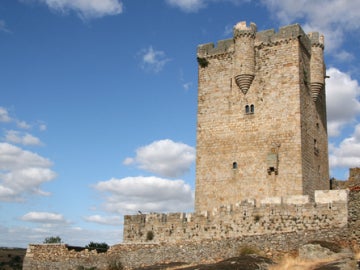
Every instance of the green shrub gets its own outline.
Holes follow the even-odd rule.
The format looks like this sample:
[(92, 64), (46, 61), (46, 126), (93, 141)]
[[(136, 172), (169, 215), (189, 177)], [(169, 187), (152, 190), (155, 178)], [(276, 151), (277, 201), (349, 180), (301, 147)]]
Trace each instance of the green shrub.
[(45, 244), (49, 244), (60, 243), (62, 242), (60, 237), (59, 236), (53, 237), (54, 236), (50, 237), (45, 238), (45, 239), (43, 243)]
[(255, 248), (248, 246), (242, 246), (239, 251), (240, 255), (246, 255), (255, 254), (259, 254), (259, 251)]
[(91, 242), (89, 244), (85, 246), (86, 249), (91, 250), (95, 250), (99, 253), (102, 253), (107, 252), (108, 248), (109, 250), (109, 245), (105, 243), (101, 243)]

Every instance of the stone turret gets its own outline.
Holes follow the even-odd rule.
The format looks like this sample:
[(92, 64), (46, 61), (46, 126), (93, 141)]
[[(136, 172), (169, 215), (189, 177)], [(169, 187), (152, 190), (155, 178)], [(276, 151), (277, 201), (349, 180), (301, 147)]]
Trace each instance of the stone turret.
[(313, 100), (316, 101), (321, 91), (324, 91), (325, 79), (325, 67), (323, 59), (324, 41), (324, 36), (319, 36), (319, 32), (313, 32), (308, 34), (311, 41), (311, 50), (310, 69), (311, 75), (310, 79), (311, 83), (311, 92)]
[(234, 57), (234, 78), (238, 86), (243, 93), (246, 94), (250, 87), (255, 75), (255, 52), (254, 45), (256, 36), (257, 28), (254, 23), (250, 23), (250, 27), (247, 27), (246, 22), (238, 22), (234, 27), (233, 32), (235, 48)]

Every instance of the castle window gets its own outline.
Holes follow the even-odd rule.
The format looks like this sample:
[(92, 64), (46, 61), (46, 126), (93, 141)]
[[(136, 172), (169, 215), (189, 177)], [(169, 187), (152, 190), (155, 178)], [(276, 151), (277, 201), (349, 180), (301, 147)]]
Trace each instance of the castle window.
[(317, 140), (315, 138), (314, 140), (314, 154), (318, 156), (319, 154), (319, 149), (317, 144)]
[(233, 162), (232, 168), (235, 170), (239, 167), (238, 166), (237, 162)]
[(250, 105), (246, 105), (245, 108), (245, 113), (248, 114), (253, 114), (254, 112), (254, 105), (252, 104)]

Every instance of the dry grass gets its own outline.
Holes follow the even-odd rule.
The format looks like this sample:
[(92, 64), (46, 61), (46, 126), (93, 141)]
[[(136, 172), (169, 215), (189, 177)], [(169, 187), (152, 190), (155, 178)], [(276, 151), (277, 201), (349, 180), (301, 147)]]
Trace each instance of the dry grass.
[(354, 257), (356, 259), (354, 260), (360, 261), (360, 251), (356, 253)]
[(269, 270), (312, 270), (321, 265), (325, 263), (328, 263), (332, 261), (331, 259), (315, 260), (310, 261), (306, 260), (302, 260), (297, 257), (293, 257), (285, 256), (279, 263), (279, 264), (269, 267)]

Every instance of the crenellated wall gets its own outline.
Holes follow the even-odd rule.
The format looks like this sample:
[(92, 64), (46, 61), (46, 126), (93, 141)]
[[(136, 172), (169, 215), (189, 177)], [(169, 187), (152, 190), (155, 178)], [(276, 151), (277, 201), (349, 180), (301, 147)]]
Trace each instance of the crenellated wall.
[(235, 238), (240, 236), (261, 235), (304, 231), (319, 230), (327, 228), (339, 228), (346, 227), (348, 221), (347, 194), (347, 190), (334, 190), (330, 191), (315, 191), (315, 202), (310, 202), (309, 197), (305, 196), (274, 197), (261, 200), (258, 206), (255, 200), (246, 200), (241, 203), (218, 208), (214, 208), (212, 212), (207, 211), (200, 213), (175, 213), (165, 214), (157, 213), (133, 215), (128, 215), (124, 217), (124, 243), (174, 242), (189, 241), (198, 241), (204, 239), (216, 239)]
[[(62, 269), (75, 270), (95, 267), (99, 270), (118, 269), (109, 267), (115, 264), (122, 265), (126, 270), (142, 266), (173, 262), (183, 262), (193, 264), (208, 262), (215, 262), (222, 259), (238, 256), (244, 247), (250, 247), (258, 250), (268, 257), (277, 257), (289, 252), (295, 251), (302, 245), (315, 240), (320, 241), (333, 241), (345, 246), (360, 246), (360, 187), (358, 186), (347, 191), (318, 193), (317, 199), (320, 209), (312, 219), (316, 226), (305, 228), (303, 224), (309, 224), (308, 215), (299, 218), (296, 222), (300, 229), (293, 231), (277, 231), (265, 234), (241, 235), (234, 237), (214, 239), (206, 239), (196, 240), (196, 237), (190, 241), (168, 242), (145, 241), (140, 243), (126, 243), (113, 246), (105, 253), (83, 250), (77, 251), (63, 244), (57, 245), (29, 245), (24, 262), (23, 270), (58, 270)], [(282, 205), (295, 203), (300, 206), (305, 206), (307, 200), (302, 197), (293, 197), (282, 200)], [(280, 209), (281, 204), (279, 198), (273, 198), (265, 201), (273, 205), (277, 205), (276, 209)], [(276, 223), (281, 223), (281, 216), (275, 214), (272, 219)], [(180, 215), (169, 215), (170, 221), (172, 217), (177, 220), (184, 217)], [(345, 226), (341, 226), (344, 219), (346, 215), (347, 219)], [(347, 208), (343, 204), (343, 200), (347, 197)], [(253, 201), (249, 201), (247, 205), (254, 207)], [(228, 211), (221, 213), (217, 212), (220, 216)], [(256, 226), (256, 220), (252, 223)], [(336, 213), (340, 216), (336, 218)]]

